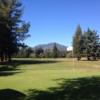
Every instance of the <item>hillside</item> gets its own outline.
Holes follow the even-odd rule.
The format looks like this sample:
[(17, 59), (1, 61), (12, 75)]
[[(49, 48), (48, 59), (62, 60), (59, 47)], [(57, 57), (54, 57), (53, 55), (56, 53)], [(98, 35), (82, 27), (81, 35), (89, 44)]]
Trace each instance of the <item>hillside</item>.
[(57, 47), (59, 51), (66, 51), (67, 49), (67, 47), (63, 45), (56, 43), (51, 43), (47, 44), (41, 44), (34, 47), (34, 49), (42, 48), (44, 50), (48, 50), (46, 49), (52, 50), (55, 44), (56, 44)]

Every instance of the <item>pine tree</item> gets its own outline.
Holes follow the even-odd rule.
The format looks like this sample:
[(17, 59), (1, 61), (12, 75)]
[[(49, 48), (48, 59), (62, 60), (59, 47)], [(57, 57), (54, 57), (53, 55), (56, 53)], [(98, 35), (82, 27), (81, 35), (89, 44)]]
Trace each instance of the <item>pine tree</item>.
[(75, 57), (79, 60), (80, 60), (82, 52), (82, 30), (80, 26), (81, 25), (78, 25), (74, 36), (73, 39), (73, 52)]
[(96, 60), (96, 58), (98, 54), (99, 47), (98, 44), (99, 40), (99, 36), (98, 36), (96, 31), (93, 31), (89, 29), (88, 28), (87, 32), (84, 33), (84, 49), (85, 55), (86, 55), (88, 60), (91, 60), (91, 56), (93, 60)]
[(53, 49), (53, 53), (52, 54), (53, 58), (57, 58), (58, 56), (58, 50), (55, 42)]
[(41, 55), (43, 55), (44, 51), (41, 47), (40, 48), (36, 48), (35, 50), (35, 54), (36, 58), (41, 58)]
[(9, 62), (11, 60), (11, 56), (16, 52), (18, 51), (18, 46), (21, 45), (22, 41), (29, 36), (27, 33), (30, 25), (28, 24), (30, 23), (24, 23), (26, 22), (21, 20), (22, 10), (22, 3), (18, 0), (0, 0), (0, 57), (2, 61), (3, 61), (3, 60), (8, 58)]

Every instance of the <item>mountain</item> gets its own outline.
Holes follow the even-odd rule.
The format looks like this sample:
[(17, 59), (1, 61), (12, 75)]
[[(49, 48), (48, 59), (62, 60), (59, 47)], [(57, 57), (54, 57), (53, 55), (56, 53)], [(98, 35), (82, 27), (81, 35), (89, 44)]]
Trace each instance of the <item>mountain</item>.
[(44, 50), (48, 50), (46, 49), (53, 50), (54, 45), (56, 44), (57, 47), (59, 51), (66, 51), (67, 49), (67, 47), (63, 45), (56, 43), (51, 43), (47, 44), (41, 44), (34, 47), (35, 50), (39, 48), (42, 48)]

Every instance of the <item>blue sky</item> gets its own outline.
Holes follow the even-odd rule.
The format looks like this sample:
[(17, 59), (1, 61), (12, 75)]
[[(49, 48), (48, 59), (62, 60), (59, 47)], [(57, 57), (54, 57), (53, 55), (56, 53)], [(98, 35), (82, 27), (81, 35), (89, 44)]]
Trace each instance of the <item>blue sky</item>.
[(100, 32), (100, 0), (22, 0), (24, 6), (23, 19), (30, 22), (31, 25), (29, 33), (32, 36), (26, 40), (25, 41), (26, 44), (32, 47), (36, 45), (41, 44), (53, 42), (56, 42), (64, 45), (69, 46), (72, 44), (72, 37), (75, 32), (77, 25), (80, 24), (83, 30), (85, 30), (89, 27), (98, 31), (98, 35)]

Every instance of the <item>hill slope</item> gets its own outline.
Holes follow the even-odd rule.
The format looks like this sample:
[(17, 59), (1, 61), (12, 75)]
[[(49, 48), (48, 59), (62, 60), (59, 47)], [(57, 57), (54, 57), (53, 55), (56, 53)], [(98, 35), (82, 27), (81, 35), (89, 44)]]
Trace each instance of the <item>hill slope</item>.
[(51, 43), (47, 44), (41, 44), (34, 47), (34, 49), (42, 48), (44, 50), (48, 50), (46, 49), (52, 50), (55, 44), (56, 44), (57, 47), (59, 51), (66, 51), (67, 49), (67, 47), (63, 45), (56, 43)]

